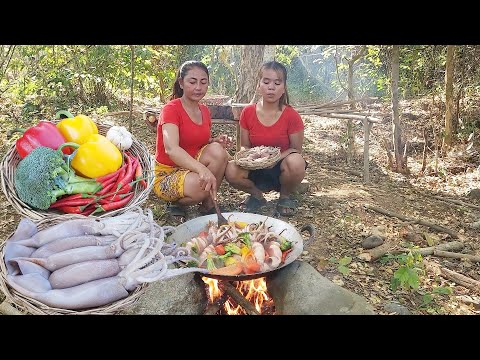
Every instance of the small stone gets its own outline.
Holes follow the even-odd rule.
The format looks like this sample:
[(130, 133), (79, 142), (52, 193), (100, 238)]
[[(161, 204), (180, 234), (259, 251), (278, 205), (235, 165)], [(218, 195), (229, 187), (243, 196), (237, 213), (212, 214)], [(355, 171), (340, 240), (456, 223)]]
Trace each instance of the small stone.
[(469, 226), (473, 229), (480, 229), (480, 221), (478, 221), (473, 223)]
[(472, 199), (480, 199), (480, 189), (473, 189), (468, 193), (468, 197)]
[(299, 194), (306, 194), (309, 190), (309, 184), (308, 180), (304, 179), (303, 179), (301, 183), (297, 186), (296, 191)]
[(397, 315), (411, 315), (411, 312), (404, 306), (397, 303), (391, 302), (384, 306), (384, 310), (390, 313), (393, 313)]
[(381, 226), (377, 226), (371, 229), (371, 235), (375, 235), (383, 238), (384, 236), (385, 238), (386, 228), (384, 225), (379, 225)]
[(384, 243), (384, 239), (381, 237), (377, 235), (371, 235), (363, 240), (361, 244), (362, 248), (367, 249), (371, 249), (381, 245)]

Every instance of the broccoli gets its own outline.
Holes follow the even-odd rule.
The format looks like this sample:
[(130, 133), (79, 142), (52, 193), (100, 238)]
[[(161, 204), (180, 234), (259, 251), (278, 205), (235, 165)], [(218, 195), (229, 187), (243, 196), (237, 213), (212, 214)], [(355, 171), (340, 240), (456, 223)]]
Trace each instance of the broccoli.
[(27, 156), (20, 161), (16, 169), (14, 180), (14, 185), (17, 193), (20, 199), (27, 204), (35, 208), (44, 210), (49, 208), (52, 203), (56, 201), (58, 197), (68, 194), (85, 193), (94, 193), (100, 189), (102, 185), (93, 179), (89, 179), (77, 176), (64, 160), (62, 152), (43, 146), (39, 146), (31, 151)]
[(252, 248), (251, 247), (250, 232), (243, 232), (239, 234), (238, 233), (237, 239), (240, 239), (248, 248)]
[(229, 243), (224, 246), (226, 252), (228, 252), (236, 254), (241, 254), (241, 250), (236, 244), (232, 243)]
[(281, 242), (280, 245), (280, 250), (283, 252), (291, 248), (292, 248), (293, 245), (292, 242), (288, 241), (288, 240), (281, 236), (280, 237)]

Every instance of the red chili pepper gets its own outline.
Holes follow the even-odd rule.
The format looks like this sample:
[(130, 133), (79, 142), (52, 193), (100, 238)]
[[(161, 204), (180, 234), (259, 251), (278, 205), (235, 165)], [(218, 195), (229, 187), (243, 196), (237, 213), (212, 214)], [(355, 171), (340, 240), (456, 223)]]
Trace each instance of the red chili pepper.
[(122, 200), (124, 198), (127, 196), (128, 196), (132, 193), (121, 194), (115, 193), (113, 194), (112, 194), (107, 197), (99, 199), (98, 202), (100, 204), (106, 204)]
[(91, 205), (90, 205), (83, 210), (80, 214), (83, 215), (87, 216), (91, 214), (96, 210), (96, 206), (93, 204)]
[(281, 263), (284, 263), (287, 255), (294, 249), (292, 248), (291, 248), (287, 250), (282, 252), (281, 261)]
[(101, 190), (95, 193), (95, 195), (100, 196), (107, 194), (110, 190), (112, 190), (115, 184), (115, 182), (112, 182), (112, 183), (105, 185), (105, 187)]
[(131, 184), (130, 184), (133, 178), (135, 173), (136, 163), (137, 162), (136, 158), (132, 158), (127, 156), (126, 162), (127, 166), (125, 174), (122, 179), (119, 176), (119, 180), (114, 188), (116, 192), (122, 194), (130, 191)]
[(51, 204), (49, 208), (61, 208), (67, 206), (79, 206), (86, 205), (92, 202), (92, 201), (96, 201), (96, 197), (94, 196), (91, 196), (87, 197), (79, 197), (74, 199), (70, 199), (66, 198), (65, 199), (61, 199)]
[[(15, 147), (21, 158), (25, 157), (34, 149), (40, 146), (48, 147), (56, 150), (61, 145), (66, 142), (65, 138), (54, 124), (48, 121), (40, 121), (38, 124), (27, 129), (18, 128), (11, 130), (7, 133), (7, 137), (9, 137), (15, 132), (23, 132), (22, 136), (16, 140)], [(69, 147), (63, 147), (62, 152), (66, 154), (71, 154), (73, 150)]]
[(58, 207), (57, 209), (66, 213), (79, 214), (84, 210), (79, 206), (61, 206), (63, 207)]
[(139, 184), (144, 188), (147, 188), (147, 184), (143, 177), (143, 170), (140, 161), (138, 161), (135, 172), (135, 179), (138, 180), (139, 180)]
[(116, 178), (122, 169), (125, 165), (124, 165), (118, 169), (118, 170), (111, 173), (107, 174), (106, 175), (95, 178), (96, 181), (99, 182), (103, 183), (104, 182), (107, 180), (109, 180), (112, 178)]
[(133, 192), (128, 194), (124, 198), (118, 201), (114, 202), (110, 202), (97, 207), (97, 208), (94, 212), (94, 213), (107, 211), (116, 209), (120, 208), (124, 206), (133, 198), (134, 194)]

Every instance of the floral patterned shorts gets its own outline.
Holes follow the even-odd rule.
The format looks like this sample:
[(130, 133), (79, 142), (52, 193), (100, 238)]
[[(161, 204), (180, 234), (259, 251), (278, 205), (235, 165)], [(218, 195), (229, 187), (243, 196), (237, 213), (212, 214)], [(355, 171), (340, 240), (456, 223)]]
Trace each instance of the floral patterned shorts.
[[(176, 201), (184, 197), (184, 184), (186, 175), (191, 171), (188, 169), (172, 166), (162, 164), (156, 161), (155, 164), (155, 177), (153, 189), (157, 196), (161, 199), (170, 202)], [(204, 145), (196, 155), (194, 159), (199, 160), (200, 156), (207, 145)]]

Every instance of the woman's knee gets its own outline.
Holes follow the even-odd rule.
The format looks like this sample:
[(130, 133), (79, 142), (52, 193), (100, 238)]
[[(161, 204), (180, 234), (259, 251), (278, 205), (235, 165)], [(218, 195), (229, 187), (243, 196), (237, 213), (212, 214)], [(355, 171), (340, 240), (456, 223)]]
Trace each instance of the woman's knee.
[(281, 171), (290, 174), (301, 175), (299, 174), (305, 175), (305, 167), (306, 163), (302, 156), (298, 153), (293, 153), (288, 156), (282, 161), (281, 166)]
[(193, 173), (189, 172), (185, 178), (184, 187), (184, 196), (189, 198), (196, 203), (199, 203), (206, 199), (209, 194), (209, 192), (204, 191), (200, 186), (198, 174)]
[(227, 152), (223, 146), (216, 142), (212, 142), (214, 143), (211, 143), (205, 148), (201, 157), (208, 161), (214, 161), (227, 164), (228, 156)]
[(229, 184), (235, 184), (240, 179), (244, 176), (244, 170), (234, 163), (232, 159), (227, 165), (225, 172), (225, 178)]

